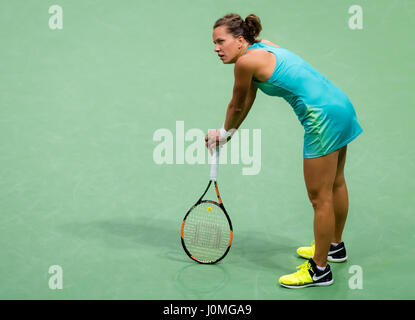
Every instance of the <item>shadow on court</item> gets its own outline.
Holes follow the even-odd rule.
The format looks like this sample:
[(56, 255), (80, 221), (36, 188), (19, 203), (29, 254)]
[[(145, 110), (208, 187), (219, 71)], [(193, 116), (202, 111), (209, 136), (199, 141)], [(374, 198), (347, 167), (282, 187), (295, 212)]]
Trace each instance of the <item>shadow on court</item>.
[(247, 268), (252, 268), (252, 264), (256, 270), (289, 270), (287, 264), (287, 259), (294, 257), (294, 255), (296, 248), (291, 245), (286, 245), (293, 243), (292, 239), (287, 238), (276, 235), (270, 237), (264, 234), (255, 234), (251, 231), (247, 232), (241, 232), (235, 239), (232, 250), (232, 262), (242, 266), (246, 265)]
[(208, 299), (217, 298), (217, 293), (224, 289), (229, 285), (231, 277), (231, 269), (226, 263), (218, 263), (214, 265), (202, 265), (190, 260), (184, 267), (183, 267), (178, 270), (175, 275), (174, 284), (178, 291), (182, 294), (184, 299)]
[[(180, 299), (214, 299), (236, 297), (275, 298), (281, 289), (276, 283), (279, 276), (295, 271), (295, 266), (302, 264), (304, 260), (297, 257), (295, 253), (296, 248), (293, 239), (280, 234), (274, 234), (260, 233), (254, 228), (247, 230), (235, 230), (233, 244), (229, 253), (223, 260), (214, 265), (201, 265), (191, 260), (183, 251), (180, 240), (180, 221), (161, 219), (157, 217), (141, 219), (122, 217), (113, 219), (97, 220), (86, 222), (74, 222), (61, 225), (60, 230), (73, 238), (74, 246), (80, 248), (88, 258), (92, 251), (96, 257), (108, 251), (112, 258), (119, 257), (116, 261), (123, 261), (131, 259), (131, 263), (138, 263), (135, 267), (139, 274), (143, 270), (147, 270), (143, 277), (149, 277), (148, 270), (141, 265), (153, 265), (150, 269), (158, 277), (157, 281), (171, 284), (174, 289), (174, 297)], [(155, 293), (159, 297), (166, 297), (166, 293), (162, 291)], [(284, 290), (280, 293), (288, 294)], [(331, 296), (335, 293), (331, 290)], [(344, 273), (344, 269), (339, 272)]]
[[(180, 240), (180, 221), (176, 221), (157, 218), (134, 219), (120, 218), (109, 220), (100, 220), (83, 223), (71, 223), (65, 224), (60, 227), (63, 232), (72, 234), (76, 239), (91, 242), (96, 246), (124, 249), (132, 249), (156, 251), (156, 255), (161, 256), (166, 259), (181, 262), (192, 262), (183, 251)], [(236, 231), (231, 249), (227, 257), (220, 263), (235, 264), (252, 268), (252, 263), (256, 268), (271, 269), (283, 269), (287, 267), (286, 258), (294, 256), (296, 247), (285, 245), (294, 242), (290, 239), (275, 235), (271, 237), (264, 234), (255, 234), (251, 231)]]
[(93, 221), (86, 223), (72, 223), (61, 225), (61, 231), (72, 234), (76, 238), (83, 240), (94, 241), (101, 245), (113, 248), (138, 249), (144, 249), (153, 250), (159, 248), (163, 249), (163, 253), (167, 250), (172, 250), (176, 251), (181, 250), (179, 229), (180, 225), (170, 220), (164, 220), (157, 218), (152, 219), (148, 218), (136, 220), (136, 219), (119, 218), (119, 219)]

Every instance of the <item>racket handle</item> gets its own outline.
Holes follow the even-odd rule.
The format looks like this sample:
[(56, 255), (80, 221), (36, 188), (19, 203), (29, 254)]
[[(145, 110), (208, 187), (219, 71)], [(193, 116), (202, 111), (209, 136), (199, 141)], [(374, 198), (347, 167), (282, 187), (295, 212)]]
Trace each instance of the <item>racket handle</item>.
[(212, 161), (211, 164), (210, 176), (210, 180), (216, 181), (218, 168), (219, 160), (219, 146), (215, 146), (217, 147), (213, 149)]

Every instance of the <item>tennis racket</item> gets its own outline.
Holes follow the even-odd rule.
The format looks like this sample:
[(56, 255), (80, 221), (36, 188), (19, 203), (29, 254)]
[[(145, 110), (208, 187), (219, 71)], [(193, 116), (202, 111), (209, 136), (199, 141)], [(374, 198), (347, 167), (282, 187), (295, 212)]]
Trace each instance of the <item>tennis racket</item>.
[[(184, 218), (181, 227), (181, 242), (185, 252), (190, 258), (199, 263), (204, 264), (213, 264), (218, 262), (226, 256), (231, 246), (233, 237), (232, 223), (221, 200), (216, 179), (219, 159), (219, 146), (213, 152), (210, 174), (210, 179), (207, 187), (197, 202), (189, 209)], [(202, 200), (212, 184), (214, 185), (218, 201), (206, 200)]]

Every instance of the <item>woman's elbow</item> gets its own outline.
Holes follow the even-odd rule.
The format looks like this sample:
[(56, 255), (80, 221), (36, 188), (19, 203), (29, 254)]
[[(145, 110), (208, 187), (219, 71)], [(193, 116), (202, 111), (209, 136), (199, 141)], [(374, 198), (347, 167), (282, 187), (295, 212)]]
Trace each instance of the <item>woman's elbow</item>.
[(243, 109), (241, 106), (234, 104), (229, 104), (228, 108), (229, 112), (236, 113), (242, 113)]

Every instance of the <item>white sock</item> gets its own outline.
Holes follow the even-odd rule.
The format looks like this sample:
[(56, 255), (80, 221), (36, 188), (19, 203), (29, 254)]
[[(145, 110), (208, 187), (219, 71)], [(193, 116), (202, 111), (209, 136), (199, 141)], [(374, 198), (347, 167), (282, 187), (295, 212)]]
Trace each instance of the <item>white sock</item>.
[(331, 243), (331, 245), (336, 246), (337, 246), (341, 243)]
[(321, 267), (317, 265), (316, 264), (317, 268), (321, 271), (323, 271), (327, 268), (325, 267)]

